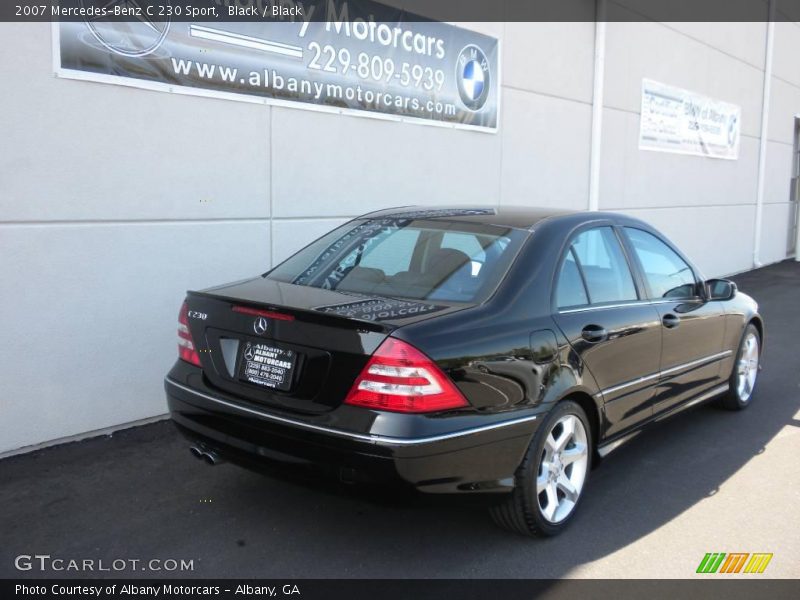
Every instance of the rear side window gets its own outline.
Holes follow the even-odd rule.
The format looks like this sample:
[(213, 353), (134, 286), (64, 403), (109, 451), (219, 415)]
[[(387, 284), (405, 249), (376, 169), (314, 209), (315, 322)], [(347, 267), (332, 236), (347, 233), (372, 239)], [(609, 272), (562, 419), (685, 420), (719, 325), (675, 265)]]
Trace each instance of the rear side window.
[[(611, 227), (598, 227), (579, 234), (574, 240), (566, 257), (557, 289), (557, 297), (564, 295), (565, 301), (578, 299), (579, 295), (574, 291), (576, 284), (575, 269), (580, 276), (586, 299), (585, 304), (600, 304), (636, 300), (638, 296), (628, 264), (616, 235)], [(559, 309), (572, 305), (562, 305), (559, 298)]]
[(269, 278), (295, 284), (366, 295), (461, 302), (481, 302), (494, 291), (515, 257), (528, 233), (522, 230), (474, 223), (391, 217), (379, 219), (364, 219), (351, 222), (319, 239), (268, 273)]
[(653, 299), (668, 298), (693, 298), (696, 294), (695, 277), (689, 265), (665, 243), (655, 236), (642, 230), (633, 228), (624, 228), (640, 262)]
[(589, 303), (588, 297), (583, 282), (575, 257), (573, 250), (570, 248), (564, 260), (559, 277), (557, 289), (557, 304), (559, 308), (566, 308), (584, 306)]

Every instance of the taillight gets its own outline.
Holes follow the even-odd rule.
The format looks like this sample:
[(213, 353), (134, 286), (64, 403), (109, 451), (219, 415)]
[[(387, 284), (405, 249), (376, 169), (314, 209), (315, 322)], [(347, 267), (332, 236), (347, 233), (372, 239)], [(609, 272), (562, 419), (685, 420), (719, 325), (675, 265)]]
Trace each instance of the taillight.
[(188, 326), (188, 306), (184, 300), (179, 313), (178, 324), (178, 344), (179, 358), (192, 364), (197, 366), (201, 366), (199, 355), (194, 344), (191, 333)]
[(406, 342), (392, 338), (387, 338), (373, 355), (358, 377), (344, 403), (378, 410), (411, 413), (422, 413), (468, 406), (466, 399), (449, 379), (430, 358)]

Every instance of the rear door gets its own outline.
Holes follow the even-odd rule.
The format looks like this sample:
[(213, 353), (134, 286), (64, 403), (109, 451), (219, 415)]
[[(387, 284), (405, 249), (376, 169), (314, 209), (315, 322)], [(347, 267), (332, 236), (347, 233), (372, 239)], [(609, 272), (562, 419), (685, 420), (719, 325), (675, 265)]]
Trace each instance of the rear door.
[(581, 230), (572, 240), (561, 262), (556, 283), (554, 319), (596, 381), (603, 395), (607, 422), (606, 435), (614, 435), (650, 417), (652, 413), (651, 401), (659, 370), (661, 346), (661, 329), (656, 308), (642, 299), (616, 229), (609, 225)]
[(661, 375), (654, 400), (656, 414), (662, 412), (717, 385), (723, 375), (720, 371), (720, 361), (728, 355), (723, 352), (724, 336), (724, 309), (721, 301), (706, 301), (700, 294), (700, 280), (690, 265), (664, 240), (653, 233), (637, 228), (625, 227), (623, 231), (629, 243), (631, 256), (639, 263), (648, 296), (657, 310), (662, 332)]

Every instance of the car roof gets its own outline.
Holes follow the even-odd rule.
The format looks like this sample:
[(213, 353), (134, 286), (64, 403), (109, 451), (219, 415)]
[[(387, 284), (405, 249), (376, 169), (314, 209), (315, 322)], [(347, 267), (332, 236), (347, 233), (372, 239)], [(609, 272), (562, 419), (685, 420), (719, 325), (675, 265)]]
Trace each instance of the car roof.
[(410, 206), (386, 209), (366, 214), (358, 218), (407, 218), (475, 223), (475, 224), (494, 225), (522, 229), (529, 229), (541, 220), (560, 215), (574, 214), (574, 211), (537, 207), (507, 206), (453, 206)]
[(541, 207), (517, 206), (408, 206), (381, 210), (362, 215), (360, 219), (391, 218), (408, 218), (428, 220), (437, 220), (492, 225), (529, 230), (545, 219), (553, 219), (560, 218), (576, 225), (584, 221), (591, 221), (601, 219), (615, 219), (634, 220), (615, 213), (582, 211)]

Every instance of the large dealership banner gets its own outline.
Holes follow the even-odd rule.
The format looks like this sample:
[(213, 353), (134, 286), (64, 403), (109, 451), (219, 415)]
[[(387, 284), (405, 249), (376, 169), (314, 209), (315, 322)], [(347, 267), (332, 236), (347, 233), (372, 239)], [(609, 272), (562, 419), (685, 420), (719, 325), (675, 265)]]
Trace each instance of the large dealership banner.
[(642, 89), (639, 149), (687, 154), (734, 160), (739, 157), (741, 107), (679, 88), (644, 78)]
[[(366, 0), (293, 2), (293, 14), (264, 18), (200, 22), (171, 20), (142, 13), (129, 21), (91, 17), (79, 21), (54, 23), (54, 61), (58, 76), (84, 79), (173, 92), (216, 96), (240, 100), (497, 132), (500, 94), (500, 63), (498, 39), (442, 22), (421, 19), (401, 10)], [(258, 5), (260, 0), (238, 0), (229, 4), (243, 9)], [(228, 0), (218, 0), (223, 11)]]

